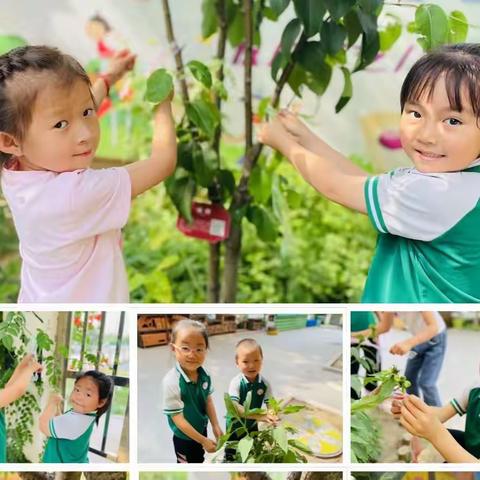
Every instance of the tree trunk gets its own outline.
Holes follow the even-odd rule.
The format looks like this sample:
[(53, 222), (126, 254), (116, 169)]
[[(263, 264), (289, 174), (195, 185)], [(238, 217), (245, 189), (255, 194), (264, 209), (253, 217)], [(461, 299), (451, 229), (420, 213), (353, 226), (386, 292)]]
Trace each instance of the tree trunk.
[[(245, 129), (246, 133), (245, 146), (245, 157), (241, 177), (234, 196), (230, 210), (235, 218), (235, 213), (240, 213), (245, 208), (249, 201), (248, 186), (250, 175), (262, 152), (263, 145), (258, 143), (252, 146), (252, 133), (251, 76), (252, 58), (251, 58), (253, 39), (251, 9), (250, 13), (250, 22), (247, 21), (247, 10), (245, 9), (246, 26), (245, 75)], [(238, 279), (238, 271), (241, 255), (242, 221), (243, 215), (238, 215), (238, 219), (232, 221), (231, 233), (226, 243), (225, 261), (223, 283), (223, 303), (234, 303), (236, 298)], [(295, 66), (294, 60), (290, 60), (283, 71), (277, 84), (270, 104), (276, 108), (280, 101), (281, 94)], [(298, 49), (307, 39), (303, 32), (293, 51)], [(245, 6), (249, 5), (249, 0), (244, 0)], [(247, 36), (250, 32), (251, 37)]]
[[(209, 268), (208, 291), (208, 302), (213, 303), (219, 303), (221, 293), (220, 286), (220, 272), (221, 242), (209, 245)], [(226, 49), (227, 33), (228, 27), (226, 15), (226, 4), (225, 0), (218, 0), (216, 3), (216, 9), (219, 27), (219, 33), (216, 58), (221, 62), (216, 74), (217, 81), (223, 82), (224, 78), (224, 62)], [(219, 123), (215, 131), (212, 146), (219, 160), (219, 169), (220, 167), (220, 148), (222, 131), (221, 114)], [(220, 201), (218, 193), (219, 188), (216, 178), (213, 188), (209, 189), (209, 198), (212, 203), (217, 203)], [(222, 99), (217, 93), (214, 100), (219, 113), (221, 112)]]

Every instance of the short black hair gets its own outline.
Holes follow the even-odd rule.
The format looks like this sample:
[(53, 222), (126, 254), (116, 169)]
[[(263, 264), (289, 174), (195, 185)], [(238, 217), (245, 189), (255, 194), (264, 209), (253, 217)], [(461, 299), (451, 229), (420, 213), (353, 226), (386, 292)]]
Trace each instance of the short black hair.
[(443, 46), (422, 56), (412, 67), (404, 80), (401, 91), (400, 101), (402, 113), (407, 102), (417, 102), (425, 93), (430, 99), (437, 81), (440, 77), (444, 75), (447, 94), (451, 109), (460, 112), (465, 108), (462, 102), (462, 89), (465, 89), (473, 111), (478, 120), (480, 116), (480, 43), (463, 43)]
[(105, 374), (95, 370), (91, 370), (78, 374), (75, 380), (75, 385), (80, 379), (88, 377), (97, 385), (98, 389), (99, 399), (105, 401), (104, 405), (96, 410), (96, 424), (98, 425), (99, 420), (102, 415), (109, 409), (112, 402), (114, 390), (114, 384), (111, 378)]

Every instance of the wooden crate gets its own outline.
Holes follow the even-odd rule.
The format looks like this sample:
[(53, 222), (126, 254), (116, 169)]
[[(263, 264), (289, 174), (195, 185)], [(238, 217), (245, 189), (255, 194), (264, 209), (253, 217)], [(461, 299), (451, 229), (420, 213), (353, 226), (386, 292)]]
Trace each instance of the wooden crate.
[(169, 334), (165, 331), (165, 332), (145, 333), (139, 334), (139, 346), (143, 348), (148, 347), (160, 345), (164, 345), (168, 344), (169, 338)]

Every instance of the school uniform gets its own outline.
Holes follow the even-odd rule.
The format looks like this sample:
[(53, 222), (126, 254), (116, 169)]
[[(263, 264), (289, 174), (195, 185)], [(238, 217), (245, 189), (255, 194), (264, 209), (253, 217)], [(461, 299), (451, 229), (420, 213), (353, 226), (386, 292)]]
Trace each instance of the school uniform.
[[(241, 407), (245, 405), (247, 394), (251, 391), (251, 396), (250, 409), (259, 408), (268, 403), (268, 400), (273, 396), (270, 384), (260, 373), (251, 383), (243, 373), (240, 373), (231, 380), (229, 387), (228, 393), (233, 402), (237, 402)], [(235, 432), (235, 430), (242, 426), (239, 422), (235, 422), (230, 415), (227, 414), (226, 421), (227, 431), (234, 432), (229, 438), (230, 441), (237, 441), (246, 436), (246, 432)], [(246, 424), (248, 432), (253, 432), (258, 431), (258, 422), (253, 419), (247, 419)], [(235, 458), (236, 448), (226, 448), (225, 457), (225, 461), (233, 461)]]
[(76, 412), (70, 410), (62, 415), (57, 416), (51, 419), (49, 423), (49, 430), (50, 434), (42, 461), (44, 463), (89, 463), (88, 457), (89, 445), (95, 422), (96, 414), (92, 413), (85, 414)]
[(6, 432), (6, 426), (5, 421), (4, 410), (0, 408), (0, 463), (6, 463), (6, 449), (7, 445)]
[(480, 158), (463, 171), (442, 173), (422, 173), (414, 168), (400, 168), (387, 173), (367, 179), (364, 190), (367, 211), (372, 224), (379, 233), (374, 257), (368, 275), (362, 299), (362, 303), (480, 303), (480, 201)]
[(474, 385), (466, 389), (460, 397), (452, 399), (450, 403), (455, 409), (458, 414), (462, 416), (466, 413), (465, 432), (455, 431), (451, 431), (452, 434), (459, 443), (470, 453), (477, 458), (480, 458), (480, 383), (478, 380)]
[(204, 459), (204, 450), (201, 444), (193, 440), (182, 432), (175, 424), (171, 417), (182, 413), (187, 422), (200, 434), (207, 436), (208, 415), (206, 409), (207, 399), (213, 392), (211, 377), (203, 367), (198, 367), (198, 377), (196, 382), (191, 381), (178, 362), (175, 367), (168, 372), (162, 381), (163, 395), (163, 412), (167, 417), (169, 426), (173, 433), (173, 441), (178, 463), (202, 463)]

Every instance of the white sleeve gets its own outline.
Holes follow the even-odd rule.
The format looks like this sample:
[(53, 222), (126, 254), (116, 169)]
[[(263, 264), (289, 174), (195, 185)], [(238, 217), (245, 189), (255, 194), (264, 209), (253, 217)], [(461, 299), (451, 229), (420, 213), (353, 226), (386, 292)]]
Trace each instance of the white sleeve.
[(80, 437), (91, 425), (95, 421), (95, 417), (82, 414), (77, 414), (69, 412), (62, 415), (54, 417), (49, 421), (49, 428), (51, 437), (59, 439), (63, 439), (74, 440)]
[(228, 393), (232, 400), (239, 402), (240, 400), (240, 378), (241, 377), (237, 376), (236, 377), (232, 379), (229, 385)]
[(450, 403), (461, 417), (463, 415), (467, 412), (468, 402), (471, 390), (474, 388), (478, 388), (478, 382), (477, 384), (470, 386), (464, 390), (461, 396), (451, 399)]
[(175, 376), (171, 375), (167, 375), (164, 379), (162, 384), (163, 388), (163, 413), (167, 415), (174, 415), (183, 412), (184, 404), (181, 398), (180, 388)]
[(479, 174), (474, 172), (454, 172), (434, 174), (421, 173), (412, 168), (400, 168), (388, 173), (366, 179), (364, 192), (368, 215), (372, 223), (378, 232), (391, 234), (407, 238), (425, 241), (431, 241), (448, 231), (476, 206), (480, 193)]
[(72, 230), (75, 235), (79, 239), (96, 235), (112, 230), (122, 228), (127, 222), (131, 204), (131, 183), (128, 171), (124, 168), (108, 168), (97, 170), (89, 169), (78, 172), (69, 172), (68, 185), (70, 192), (70, 204), (68, 210), (71, 219)]

